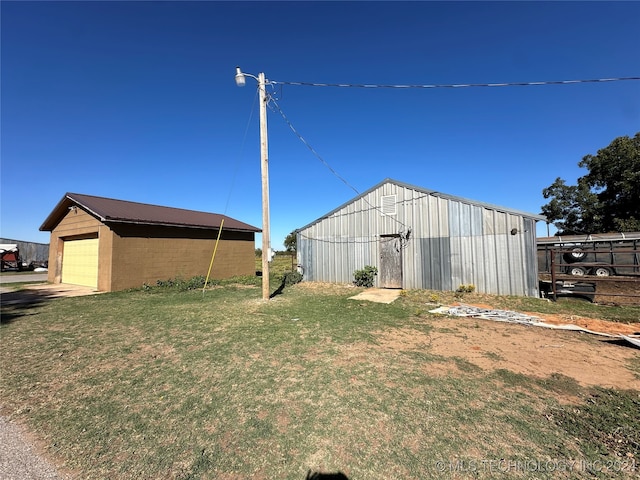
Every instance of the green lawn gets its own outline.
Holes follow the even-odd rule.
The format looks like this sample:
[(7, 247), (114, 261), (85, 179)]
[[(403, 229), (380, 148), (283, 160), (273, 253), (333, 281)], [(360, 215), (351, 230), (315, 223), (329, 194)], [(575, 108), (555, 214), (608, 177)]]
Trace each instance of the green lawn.
[[(281, 254), (276, 254), (270, 263), (270, 273), (274, 274), (283, 274), (283, 273), (296, 270), (297, 262), (295, 255), (295, 253), (292, 255), (288, 253), (283, 253)], [(255, 261), (256, 271), (262, 271), (262, 260), (261, 256), (256, 256)]]
[[(57, 300), (17, 311), (2, 306), (8, 320), (0, 326), (3, 370), (0, 385), (2, 413), (27, 424), (55, 458), (82, 479), (304, 479), (308, 472), (343, 472), (351, 479), (496, 478), (633, 478), (631, 469), (640, 456), (640, 392), (583, 388), (566, 378), (537, 379), (503, 370), (485, 371), (456, 359), (459, 375), (434, 374), (429, 367), (446, 361), (430, 353), (429, 348), (397, 351), (379, 347), (380, 333), (405, 328), (430, 334), (432, 318), (424, 305), (427, 299), (445, 301), (448, 294), (410, 292), (390, 305), (348, 300), (359, 288), (295, 285), (268, 302), (262, 301), (259, 286), (225, 285), (203, 290), (180, 291), (168, 287)], [(503, 298), (503, 303), (532, 302), (526, 307), (572, 309), (575, 305)], [(557, 400), (565, 393), (580, 400), (570, 405)]]

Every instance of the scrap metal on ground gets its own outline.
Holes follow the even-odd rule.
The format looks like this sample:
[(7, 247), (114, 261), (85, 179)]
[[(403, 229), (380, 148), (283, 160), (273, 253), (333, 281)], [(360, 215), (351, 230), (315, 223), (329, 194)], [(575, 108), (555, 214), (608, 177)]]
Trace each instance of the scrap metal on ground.
[(630, 335), (612, 334), (590, 330), (580, 326), (571, 324), (557, 325), (544, 322), (543, 318), (514, 311), (493, 309), (461, 304), (456, 306), (444, 306), (428, 311), (431, 313), (462, 317), (469, 317), (497, 321), (523, 324), (548, 328), (566, 330), (579, 331), (597, 335), (615, 338), (621, 338), (627, 342), (637, 347), (640, 347), (640, 335)]

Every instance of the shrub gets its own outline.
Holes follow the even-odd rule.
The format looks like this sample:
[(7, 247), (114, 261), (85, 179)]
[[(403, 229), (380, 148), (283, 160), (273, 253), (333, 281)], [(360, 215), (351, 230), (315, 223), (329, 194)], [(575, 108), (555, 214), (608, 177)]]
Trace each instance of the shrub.
[(373, 266), (367, 265), (363, 269), (354, 271), (354, 284), (357, 286), (364, 287), (368, 288), (374, 286), (374, 278), (378, 272), (377, 268)]
[(439, 304), (440, 302), (440, 296), (434, 293), (430, 293), (427, 298), (430, 303)]
[(303, 278), (302, 274), (296, 271), (291, 271), (293, 272), (288, 272), (284, 273), (282, 280), (285, 286), (290, 286), (301, 282)]
[[(168, 289), (183, 291), (202, 289), (205, 287), (206, 276), (195, 276), (187, 280), (178, 277), (165, 280), (158, 280), (155, 287), (144, 282), (142, 289), (149, 292), (155, 288)], [(254, 275), (246, 275), (242, 276), (237, 276), (221, 279), (208, 278), (207, 287), (232, 285), (239, 284), (253, 286), (261, 286), (261, 278)], [(297, 283), (294, 278), (290, 279), (290, 284)]]
[(180, 291), (184, 291), (198, 289), (203, 288), (205, 281), (206, 277), (202, 276), (195, 276), (187, 280), (179, 278), (164, 280), (157, 280), (157, 287), (168, 288), (172, 288), (176, 289)]
[(461, 284), (457, 289), (455, 292), (454, 296), (457, 298), (461, 298), (467, 293), (473, 293), (475, 290), (475, 286), (471, 284), (467, 285)]

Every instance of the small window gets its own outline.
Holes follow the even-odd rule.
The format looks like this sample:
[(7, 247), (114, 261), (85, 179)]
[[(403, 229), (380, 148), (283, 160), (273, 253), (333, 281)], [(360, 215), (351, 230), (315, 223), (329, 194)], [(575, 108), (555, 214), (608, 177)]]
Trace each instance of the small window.
[(396, 215), (396, 194), (393, 195), (386, 195), (381, 197), (381, 210), (382, 214), (387, 215)]

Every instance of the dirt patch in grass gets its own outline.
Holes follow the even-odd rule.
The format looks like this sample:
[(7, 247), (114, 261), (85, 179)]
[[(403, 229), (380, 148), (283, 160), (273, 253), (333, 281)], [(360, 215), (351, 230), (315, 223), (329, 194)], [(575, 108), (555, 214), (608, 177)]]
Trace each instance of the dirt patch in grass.
[(350, 292), (354, 292), (354, 294), (363, 289), (350, 284), (327, 283), (319, 282), (304, 282), (297, 284), (297, 288), (321, 294), (327, 295), (342, 294)]
[[(640, 322), (630, 322), (626, 323), (616, 322), (570, 314), (559, 314), (549, 313), (529, 312), (523, 311), (522, 313), (540, 318), (546, 323), (554, 325), (575, 325), (595, 332), (613, 335), (627, 335), (640, 334)], [(465, 304), (485, 309), (495, 309), (491, 305), (476, 303), (465, 303)]]
[[(520, 312), (525, 314), (538, 317), (546, 323), (554, 325), (575, 325), (595, 332), (613, 335), (625, 335), (640, 334), (640, 323), (626, 323), (614, 322), (575, 315), (563, 314), (540, 313), (534, 312)], [(489, 309), (492, 309), (493, 307), (481, 304), (473, 304), (473, 306)]]
[(640, 334), (640, 323), (622, 323), (584, 317), (580, 316), (563, 314), (550, 314), (528, 313), (540, 317), (547, 323), (558, 325), (570, 324), (579, 326), (595, 332), (604, 333), (615, 335), (624, 334), (622, 335)]
[[(576, 282), (587, 283), (595, 285), (596, 293), (593, 299), (594, 303), (605, 305), (631, 305), (640, 306), (640, 277), (634, 276), (599, 277), (590, 275), (583, 277), (571, 277), (566, 280), (570, 282)], [(551, 274), (539, 274), (540, 280), (551, 282)]]
[[(607, 339), (576, 332), (553, 331), (542, 328), (508, 324), (474, 319), (435, 319), (428, 322), (434, 328), (429, 334), (412, 328), (395, 329), (378, 333), (376, 349), (397, 352), (422, 352), (445, 359), (441, 362), (427, 362), (424, 367), (430, 375), (460, 375), (474, 366), (485, 371), (503, 369), (517, 373), (542, 378), (558, 375), (568, 376), (584, 386), (599, 386), (623, 389), (640, 389), (640, 378), (630, 367), (640, 353), (638, 349), (614, 343)], [(346, 355), (353, 360), (365, 357), (365, 352), (357, 352), (357, 345), (351, 345)], [(361, 345), (365, 349), (372, 346)]]
[(616, 281), (608, 279), (602, 280), (596, 279), (596, 295), (594, 299), (597, 303), (605, 304), (626, 305), (640, 305), (640, 278), (636, 277), (624, 277), (628, 280), (632, 278), (635, 281)]

